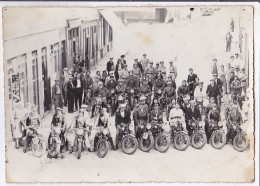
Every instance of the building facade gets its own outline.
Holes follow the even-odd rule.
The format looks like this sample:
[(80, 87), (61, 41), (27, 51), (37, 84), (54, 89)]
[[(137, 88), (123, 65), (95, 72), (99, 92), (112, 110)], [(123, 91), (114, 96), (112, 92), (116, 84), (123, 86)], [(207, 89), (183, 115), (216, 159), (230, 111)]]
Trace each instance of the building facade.
[(5, 83), (5, 104), (6, 112), (12, 111), (14, 99), (20, 99), (25, 107), (27, 103), (30, 103), (36, 105), (41, 116), (45, 116), (43, 115), (52, 108), (51, 89), (55, 79), (61, 75), (64, 67), (72, 68), (73, 64), (73, 54), (78, 54), (85, 60), (89, 69), (97, 64), (99, 60), (105, 56), (112, 49), (113, 35), (113, 30), (111, 26), (101, 14), (98, 15), (100, 16), (92, 18), (81, 18), (67, 19), (67, 23), (64, 23), (64, 27), (50, 30), (44, 30), (41, 32), (7, 40), (4, 40), (4, 61)]

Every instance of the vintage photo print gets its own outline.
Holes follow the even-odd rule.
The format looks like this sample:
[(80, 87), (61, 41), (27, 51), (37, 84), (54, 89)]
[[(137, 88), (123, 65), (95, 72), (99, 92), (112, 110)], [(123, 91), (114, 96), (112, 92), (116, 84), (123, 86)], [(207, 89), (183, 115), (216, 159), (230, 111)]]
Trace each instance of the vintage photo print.
[(254, 112), (254, 7), (245, 5), (233, 6), (202, 6), (127, 7), (3, 7), (4, 88), (5, 110), (5, 155), (6, 182), (12, 183), (49, 182), (208, 182), (247, 183), (254, 182), (255, 176), (254, 157), (255, 153)]

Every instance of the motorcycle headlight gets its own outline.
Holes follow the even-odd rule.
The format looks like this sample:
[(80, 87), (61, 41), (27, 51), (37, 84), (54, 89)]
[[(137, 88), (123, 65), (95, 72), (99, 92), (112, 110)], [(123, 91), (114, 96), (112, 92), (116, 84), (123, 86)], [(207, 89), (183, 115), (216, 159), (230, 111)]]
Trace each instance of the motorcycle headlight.
[(130, 93), (134, 93), (134, 90), (132, 89), (131, 88)]
[(143, 139), (148, 139), (148, 133), (147, 132), (143, 134)]
[(147, 128), (148, 130), (151, 129), (151, 124), (149, 124), (151, 123), (147, 124)]
[(112, 90), (111, 91), (112, 94), (116, 92), (115, 91), (114, 89)]
[(79, 135), (83, 135), (84, 134), (84, 130), (82, 129), (78, 129), (77, 131), (76, 129), (76, 134)]
[(108, 129), (103, 129), (103, 134), (106, 135), (109, 133)]
[(158, 93), (159, 94), (163, 93), (162, 92), (159, 88)]

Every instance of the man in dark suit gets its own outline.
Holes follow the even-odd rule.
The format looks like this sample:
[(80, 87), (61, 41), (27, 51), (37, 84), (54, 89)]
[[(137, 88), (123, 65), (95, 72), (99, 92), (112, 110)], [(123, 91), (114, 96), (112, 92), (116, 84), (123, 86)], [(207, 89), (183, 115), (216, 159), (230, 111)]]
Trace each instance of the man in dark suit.
[(217, 103), (217, 98), (220, 94), (220, 91), (216, 83), (215, 84), (215, 79), (211, 79), (211, 83), (212, 84), (208, 85), (206, 92), (207, 96), (210, 98), (214, 97), (212, 98), (214, 98), (216, 103)]
[(107, 69), (108, 75), (113, 68), (114, 70), (114, 66), (113, 57), (110, 57), (110, 59), (107, 63)]
[(74, 77), (70, 76), (69, 78), (69, 82), (67, 84), (67, 89), (68, 93), (67, 91), (68, 101), (68, 111), (69, 113), (73, 113), (74, 107), (74, 99), (75, 95), (74, 90), (75, 90), (74, 81)]
[(116, 111), (115, 116), (115, 122), (117, 130), (116, 133), (116, 150), (118, 147), (118, 139), (119, 133), (121, 126), (120, 126), (121, 124), (126, 125), (130, 125), (131, 123), (131, 110), (130, 112), (127, 108), (126, 110), (126, 104), (121, 104), (119, 107), (118, 111)]
[(198, 78), (196, 74), (193, 73), (193, 69), (191, 67), (189, 70), (189, 74), (187, 80), (189, 86), (190, 94), (190, 95), (193, 100), (194, 96), (194, 92), (195, 88), (194, 84), (195, 84), (197, 78)]
[(59, 107), (62, 108), (63, 108), (63, 98), (62, 91), (62, 87), (58, 78), (57, 80), (56, 78), (55, 83), (52, 88), (52, 98), (54, 102), (55, 108), (55, 109)]
[(123, 66), (126, 64), (126, 60), (124, 60), (124, 57), (126, 56), (123, 55), (122, 54), (120, 59), (118, 59), (115, 71), (115, 77), (118, 82), (119, 76), (119, 70), (120, 72), (122, 68), (123, 70)]
[(74, 79), (75, 91), (75, 109), (77, 110), (81, 108), (82, 101), (83, 87), (83, 82), (80, 74), (77, 74), (75, 81)]
[(189, 135), (193, 134), (192, 133), (192, 130), (191, 125), (194, 124), (194, 119), (198, 121), (201, 121), (201, 114), (199, 110), (196, 106), (196, 102), (193, 100), (191, 100), (190, 103), (190, 107), (188, 107), (185, 113), (186, 124), (186, 128), (188, 131)]

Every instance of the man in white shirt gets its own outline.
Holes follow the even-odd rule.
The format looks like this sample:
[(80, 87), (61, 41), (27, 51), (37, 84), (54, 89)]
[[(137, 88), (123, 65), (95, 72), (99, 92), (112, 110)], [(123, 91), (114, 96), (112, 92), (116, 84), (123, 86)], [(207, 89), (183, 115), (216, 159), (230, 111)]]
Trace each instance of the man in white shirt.
[(146, 54), (143, 54), (143, 58), (141, 60), (142, 69), (145, 70), (147, 67), (150, 60), (147, 58), (146, 59)]
[(179, 103), (176, 103), (175, 107), (171, 109), (169, 116), (169, 118), (170, 126), (177, 127), (177, 123), (178, 125), (177, 121), (181, 121), (179, 122), (181, 123), (184, 130), (185, 131), (186, 131), (186, 127), (184, 113), (182, 109), (180, 109), (180, 107)]
[(203, 88), (203, 82), (199, 82), (199, 86), (196, 87), (194, 93), (194, 97), (197, 103), (198, 102), (199, 104), (203, 104), (203, 98), (207, 97), (206, 96), (206, 93), (204, 89)]

